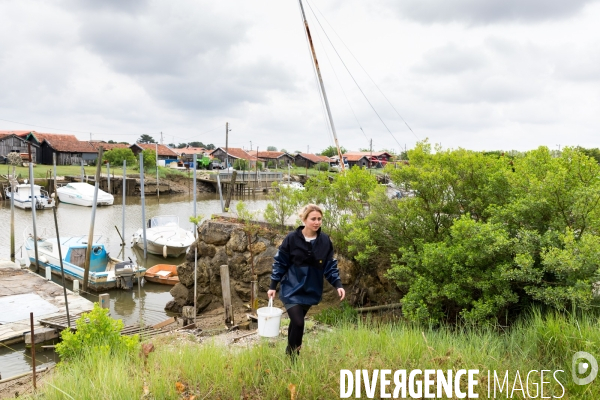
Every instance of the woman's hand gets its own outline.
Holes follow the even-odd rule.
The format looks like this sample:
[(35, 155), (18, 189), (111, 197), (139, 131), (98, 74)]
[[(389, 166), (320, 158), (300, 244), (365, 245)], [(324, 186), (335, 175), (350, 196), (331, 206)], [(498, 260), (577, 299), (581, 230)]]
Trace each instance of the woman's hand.
[(342, 301), (345, 297), (345, 290), (342, 288), (338, 288), (337, 290), (338, 294), (340, 297), (340, 301)]
[(269, 299), (272, 298), (274, 298), (276, 294), (276, 290), (273, 290), (271, 289), (267, 291), (267, 295)]

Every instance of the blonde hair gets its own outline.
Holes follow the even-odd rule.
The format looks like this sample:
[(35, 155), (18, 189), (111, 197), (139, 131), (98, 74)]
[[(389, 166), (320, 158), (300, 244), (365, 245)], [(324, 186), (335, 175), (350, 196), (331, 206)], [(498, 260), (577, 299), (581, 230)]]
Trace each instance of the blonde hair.
[(301, 221), (305, 221), (308, 216), (311, 212), (316, 211), (320, 213), (322, 218), (323, 214), (323, 213), (320, 207), (314, 204), (309, 204), (305, 206), (299, 214)]

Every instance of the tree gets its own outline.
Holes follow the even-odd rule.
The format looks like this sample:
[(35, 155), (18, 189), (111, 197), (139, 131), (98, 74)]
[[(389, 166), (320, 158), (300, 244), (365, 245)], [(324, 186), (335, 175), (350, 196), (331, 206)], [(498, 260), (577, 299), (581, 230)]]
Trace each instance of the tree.
[(241, 171), (247, 170), (249, 169), (249, 165), (248, 160), (242, 159), (235, 159), (233, 164), (233, 168), (236, 170), (243, 170)]
[(187, 143), (179, 143), (177, 146), (178, 149), (185, 148), (187, 145)]
[(175, 143), (170, 143), (169, 142), (168, 147), (172, 148), (176, 148), (177, 147)]
[(193, 141), (188, 143), (188, 145), (191, 147), (198, 147), (205, 148), (205, 146), (202, 142), (198, 141)]
[(288, 153), (289, 152), (285, 149), (283, 148), (279, 150), (284, 153)]
[[(328, 147), (322, 151), (321, 151), (320, 155), (326, 156), (328, 157), (337, 156), (338, 154), (337, 147), (333, 146), (330, 146)], [(340, 152), (341, 150), (342, 154), (346, 153), (347, 151), (345, 148), (341, 147), (340, 148)]]
[(142, 155), (143, 153), (143, 158), (144, 168), (147, 169), (152, 168), (156, 166), (156, 152), (153, 150), (143, 150)]
[(136, 141), (139, 143), (149, 143), (153, 144), (156, 143), (156, 142), (152, 136), (145, 134), (144, 134), (140, 136), (140, 138)]
[(268, 194), (269, 202), (265, 209), (264, 216), (265, 220), (271, 224), (278, 226), (284, 231), (286, 221), (295, 213), (301, 200), (297, 189), (280, 184), (277, 182), (273, 182), (271, 186), (275, 189)]
[(115, 148), (104, 153), (103, 154), (103, 161), (108, 162), (112, 165), (121, 165), (125, 159), (127, 166), (135, 165), (137, 161), (135, 156), (133, 152), (130, 148)]
[(210, 143), (212, 144), (208, 144), (204, 147), (208, 150), (214, 150), (216, 148), (214, 144)]
[(268, 146), (267, 149), (267, 151), (277, 151), (277, 148), (274, 146)]
[(108, 140), (108, 142), (106, 143), (111, 144), (116, 144), (117, 142), (113, 140)]

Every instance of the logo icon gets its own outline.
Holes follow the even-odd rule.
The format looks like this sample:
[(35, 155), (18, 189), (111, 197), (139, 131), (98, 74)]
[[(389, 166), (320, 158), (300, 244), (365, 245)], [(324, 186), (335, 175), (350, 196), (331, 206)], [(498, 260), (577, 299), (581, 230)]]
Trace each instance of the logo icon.
[[(574, 383), (578, 385), (586, 385), (592, 382), (596, 377), (598, 373), (598, 364), (596, 359), (590, 354), (586, 352), (581, 351), (574, 354), (572, 360), (572, 366), (571, 370)], [(589, 374), (583, 378), (578, 377), (585, 374)]]

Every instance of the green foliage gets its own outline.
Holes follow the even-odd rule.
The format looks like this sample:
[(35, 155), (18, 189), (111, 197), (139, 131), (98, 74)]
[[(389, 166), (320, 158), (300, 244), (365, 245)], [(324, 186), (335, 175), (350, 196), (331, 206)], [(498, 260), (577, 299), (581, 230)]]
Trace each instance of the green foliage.
[(259, 171), (261, 171), (263, 169), (263, 165), (262, 161), (258, 160), (256, 162), (256, 166)]
[(154, 168), (156, 165), (156, 154), (155, 150), (143, 150), (142, 155), (143, 153), (143, 160), (144, 168), (147, 169)]
[(120, 332), (123, 328), (123, 324), (122, 320), (114, 320), (108, 315), (109, 310), (100, 307), (96, 302), (92, 311), (83, 314), (76, 322), (76, 333), (66, 329), (61, 332), (62, 341), (57, 344), (55, 348), (62, 360), (69, 360), (81, 358), (93, 353), (98, 353), (115, 354), (124, 351), (132, 354), (139, 348), (139, 337), (136, 335), (130, 337), (126, 336), (121, 336)]
[(314, 168), (319, 171), (328, 171), (329, 169), (329, 163), (325, 162), (322, 162), (315, 164)]
[(264, 213), (264, 217), (266, 221), (273, 225), (278, 226), (283, 230), (285, 229), (285, 222), (297, 211), (300, 201), (300, 195), (297, 189), (273, 182), (272, 187), (275, 189), (268, 194), (269, 203), (267, 205)]
[[(333, 146), (330, 146), (325, 149), (321, 151), (320, 155), (326, 156), (328, 157), (337, 156), (338, 154), (337, 147)], [(340, 152), (341, 150), (342, 154), (346, 153), (347, 151), (344, 147), (340, 147)]]
[(204, 217), (203, 215), (197, 215), (196, 217), (190, 216), (189, 219), (190, 222), (197, 226), (200, 223)]
[(243, 170), (241, 171), (247, 170), (249, 169), (249, 165), (248, 160), (243, 159), (239, 158), (241, 159), (235, 159), (233, 164), (233, 168), (236, 170)]
[(242, 201), (238, 201), (236, 205), (236, 211), (238, 219), (243, 220), (241, 221), (249, 222), (255, 219), (258, 213), (257, 211), (251, 211), (247, 208), (246, 204)]
[(126, 161), (127, 165), (130, 166), (135, 165), (137, 160), (133, 152), (130, 148), (115, 148), (103, 153), (103, 161), (108, 162), (114, 166), (122, 165), (123, 161)]
[(312, 317), (317, 321), (326, 324), (336, 326), (343, 326), (351, 324), (356, 324), (358, 320), (358, 313), (347, 301), (342, 301), (340, 305), (336, 307), (332, 307), (326, 308), (322, 310), (318, 313)]
[(267, 168), (275, 168), (276, 166), (276, 164), (274, 160), (269, 160), (267, 163)]
[(268, 146), (267, 149), (267, 151), (277, 151), (277, 148), (274, 146)]
[(142, 134), (138, 140), (136, 141), (139, 143), (152, 143), (152, 144), (156, 143), (156, 142), (153, 137), (147, 134)]

